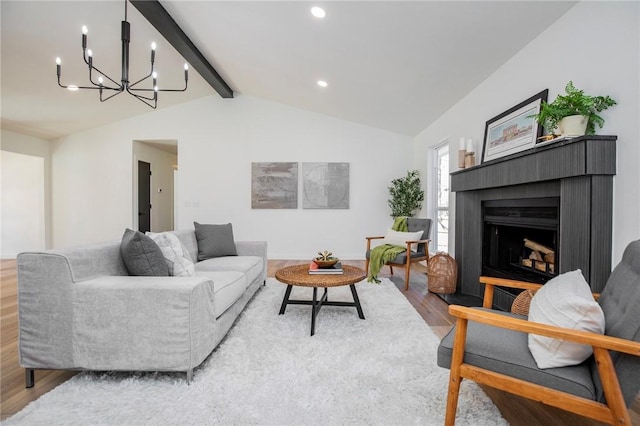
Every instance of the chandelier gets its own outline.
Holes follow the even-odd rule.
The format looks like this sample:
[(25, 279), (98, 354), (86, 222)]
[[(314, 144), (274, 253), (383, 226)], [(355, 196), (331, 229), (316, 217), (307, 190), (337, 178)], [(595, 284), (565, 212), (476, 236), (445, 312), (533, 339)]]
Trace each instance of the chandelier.
[[(154, 68), (156, 43), (151, 43), (150, 73), (136, 82), (131, 83), (129, 79), (129, 59), (130, 25), (127, 19), (127, 0), (125, 0), (125, 17), (121, 24), (122, 58), (120, 84), (98, 68), (93, 65), (93, 53), (91, 49), (87, 49), (87, 38), (88, 30), (86, 26), (82, 26), (82, 45), (84, 62), (88, 65), (90, 86), (65, 85), (61, 84), (61, 59), (57, 56), (56, 61), (58, 86), (73, 91), (83, 89), (98, 90), (100, 95), (100, 101), (104, 102), (125, 91), (152, 108), (157, 108), (158, 92), (183, 92), (187, 90), (188, 76), (188, 65), (184, 63), (184, 76), (185, 84), (183, 89), (159, 89), (157, 83), (157, 74)], [(151, 78), (152, 82), (151, 88), (142, 88), (137, 86)]]

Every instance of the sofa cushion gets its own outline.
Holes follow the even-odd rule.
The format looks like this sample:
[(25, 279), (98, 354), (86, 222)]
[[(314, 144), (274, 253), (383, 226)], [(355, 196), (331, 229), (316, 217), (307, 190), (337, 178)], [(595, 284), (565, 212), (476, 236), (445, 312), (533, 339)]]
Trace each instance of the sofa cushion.
[[(469, 320), (464, 359), (465, 363), (471, 365), (570, 393), (579, 396), (590, 399), (595, 399), (596, 394), (589, 367), (588, 362), (573, 366), (559, 368), (539, 369), (528, 348), (527, 334), (474, 322)], [(454, 326), (449, 333), (443, 338), (438, 348), (437, 362), (440, 367), (450, 368), (455, 330)], [(526, 317), (504, 312), (490, 311), (503, 315), (527, 320)]]
[[(603, 312), (600, 306), (594, 299), (589, 286), (579, 269), (558, 276), (549, 281), (537, 291), (531, 300), (528, 317), (529, 321), (561, 327), (574, 330), (579, 330), (602, 334), (605, 329), (605, 320)], [(528, 339), (531, 352), (539, 368), (561, 367), (579, 364), (591, 356), (593, 350), (591, 346), (538, 335), (530, 334)]]
[(236, 256), (237, 252), (233, 236), (233, 232), (231, 223), (222, 225), (212, 224), (201, 224), (194, 222), (195, 233), (198, 246), (198, 261), (224, 256)]
[(196, 276), (209, 278), (213, 282), (214, 288), (214, 306), (216, 318), (220, 316), (240, 298), (244, 292), (247, 286), (247, 279), (245, 274), (235, 271), (208, 271), (196, 270)]
[(247, 286), (254, 282), (262, 272), (264, 267), (262, 257), (254, 256), (224, 256), (226, 257), (221, 257), (209, 259), (199, 262), (195, 266), (196, 272), (201, 271), (236, 271), (247, 275)]
[(182, 244), (176, 235), (168, 232), (158, 233), (147, 232), (146, 234), (159, 246), (163, 255), (168, 268), (170, 276), (194, 276), (195, 272), (194, 264), (191, 259), (191, 257), (187, 250)]
[(130, 275), (139, 276), (169, 276), (169, 271), (160, 248), (151, 238), (138, 231), (126, 229), (121, 241), (120, 250), (123, 260)]

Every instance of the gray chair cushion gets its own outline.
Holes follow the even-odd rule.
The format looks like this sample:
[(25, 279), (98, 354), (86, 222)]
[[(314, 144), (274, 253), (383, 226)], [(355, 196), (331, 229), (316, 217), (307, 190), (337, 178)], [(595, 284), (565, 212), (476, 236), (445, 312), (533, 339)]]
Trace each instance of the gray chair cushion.
[(130, 275), (139, 276), (169, 276), (169, 271), (160, 248), (151, 238), (138, 231), (127, 229), (123, 235), (120, 247), (120, 252), (125, 265)]
[[(430, 232), (432, 223), (432, 219), (418, 218), (408, 218), (407, 221), (408, 232), (416, 232), (422, 230), (423, 232), (421, 239), (425, 240), (430, 239)], [(419, 244), (417, 250), (418, 252), (425, 253), (426, 249), (425, 244)], [(396, 262), (397, 258), (394, 262), (399, 263), (404, 263), (404, 261)]]
[[(598, 302), (602, 307), (605, 317), (605, 334), (633, 341), (640, 342), (640, 240), (630, 243), (626, 248), (621, 261), (612, 272)], [(611, 354), (623, 394), (628, 406), (640, 390), (640, 357), (613, 352)], [(594, 362), (592, 369), (599, 400), (604, 400), (601, 385)]]
[(237, 251), (234, 241), (232, 227), (231, 223), (221, 225), (205, 224), (201, 224), (194, 222), (195, 233), (198, 247), (198, 261), (225, 256), (237, 256)]
[[(468, 364), (544, 386), (552, 388), (593, 400), (596, 396), (588, 361), (576, 366), (557, 368), (551, 368), (542, 370), (538, 368), (528, 348), (527, 334), (469, 321), (468, 326), (464, 362)], [(438, 349), (437, 363), (441, 367), (450, 368), (455, 332), (455, 327), (442, 339)], [(526, 317), (510, 313), (493, 311), (502, 315), (525, 319)]]

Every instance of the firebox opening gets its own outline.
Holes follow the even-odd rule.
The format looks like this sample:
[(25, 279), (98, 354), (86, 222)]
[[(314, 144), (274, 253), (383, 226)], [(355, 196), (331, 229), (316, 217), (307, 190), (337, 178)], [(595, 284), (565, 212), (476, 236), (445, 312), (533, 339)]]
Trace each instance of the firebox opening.
[[(482, 210), (483, 214), (482, 267), (482, 275), (540, 283), (544, 283), (556, 275), (559, 270), (558, 245), (559, 217), (559, 196), (548, 198), (517, 199), (507, 200), (492, 200), (483, 202)], [(517, 294), (519, 289), (511, 293)]]

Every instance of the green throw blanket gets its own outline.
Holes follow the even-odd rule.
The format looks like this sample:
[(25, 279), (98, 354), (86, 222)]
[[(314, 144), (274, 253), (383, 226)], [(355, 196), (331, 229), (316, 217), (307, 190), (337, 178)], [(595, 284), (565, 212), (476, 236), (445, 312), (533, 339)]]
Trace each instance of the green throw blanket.
[[(382, 267), (388, 262), (394, 259), (399, 254), (406, 251), (406, 247), (388, 244), (384, 244), (371, 249), (369, 258), (370, 258), (369, 268), (367, 281), (370, 282), (380, 283), (381, 281), (377, 277)], [(394, 223), (392, 229), (399, 232), (408, 232), (407, 221), (407, 217), (399, 217), (394, 219)]]

